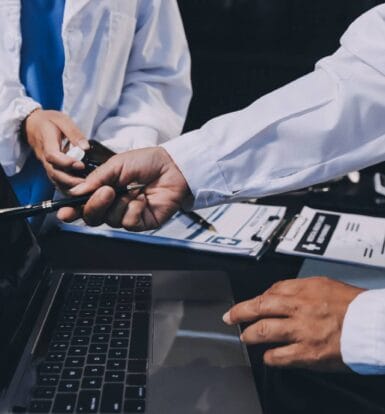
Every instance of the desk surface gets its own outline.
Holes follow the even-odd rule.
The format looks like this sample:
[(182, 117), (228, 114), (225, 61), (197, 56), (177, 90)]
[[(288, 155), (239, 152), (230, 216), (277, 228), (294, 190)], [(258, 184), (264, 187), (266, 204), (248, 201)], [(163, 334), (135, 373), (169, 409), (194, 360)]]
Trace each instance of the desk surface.
[[(260, 294), (278, 280), (296, 277), (303, 260), (293, 256), (284, 256), (270, 251), (258, 262), (252, 259), (223, 256), (200, 252), (134, 243), (127, 241), (53, 231), (40, 238), (44, 256), (53, 267), (61, 267), (81, 269), (85, 268), (123, 270), (165, 269), (206, 270), (224, 270), (229, 274), (233, 289), (235, 300), (238, 302)], [(363, 378), (352, 374), (348, 375), (317, 374), (299, 371), (287, 371), (266, 369), (261, 362), (263, 347), (253, 347), (248, 350), (253, 364), (256, 383), (261, 393), (266, 412), (277, 413), (323, 413), (326, 408), (328, 413), (361, 412), (370, 405), (374, 412), (385, 412), (385, 403), (382, 391), (373, 397), (375, 388), (385, 389), (385, 378)], [(370, 183), (371, 175), (367, 174), (359, 186), (350, 185), (346, 180), (334, 185), (333, 190), (325, 194), (299, 194), (295, 196), (285, 196), (266, 199), (266, 203), (287, 205), (289, 217), (305, 204), (330, 208), (344, 195), (357, 200), (357, 206), (364, 199), (370, 204), (373, 197)], [(370, 389), (370, 397), (361, 394), (361, 389)], [(332, 396), (340, 403), (333, 405), (335, 412), (330, 406)], [(380, 215), (381, 211), (377, 209), (372, 213)]]

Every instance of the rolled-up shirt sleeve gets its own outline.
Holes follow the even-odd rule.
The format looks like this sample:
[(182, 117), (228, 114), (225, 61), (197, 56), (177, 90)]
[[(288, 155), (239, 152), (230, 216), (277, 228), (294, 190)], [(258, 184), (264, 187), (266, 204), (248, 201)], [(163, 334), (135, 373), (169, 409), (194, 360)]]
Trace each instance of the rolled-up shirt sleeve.
[(344, 319), (341, 337), (341, 352), (344, 363), (357, 373), (367, 375), (385, 375), (385, 289), (378, 289), (376, 290), (368, 290), (358, 295), (350, 304)]
[(369, 11), (354, 22), (341, 39), (341, 47), (336, 53), (321, 60), (313, 72), (261, 98), (245, 109), (213, 119), (201, 128), (162, 145), (170, 154), (186, 178), (194, 196), (194, 208), (200, 208), (216, 204), (269, 195), (306, 187), (385, 160), (385, 6), (381, 5)]

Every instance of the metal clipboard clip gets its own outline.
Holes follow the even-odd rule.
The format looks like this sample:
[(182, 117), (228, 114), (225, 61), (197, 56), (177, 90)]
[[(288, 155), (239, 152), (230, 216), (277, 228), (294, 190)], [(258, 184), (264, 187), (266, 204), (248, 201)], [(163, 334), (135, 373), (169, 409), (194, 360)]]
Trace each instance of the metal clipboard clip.
[[(278, 235), (281, 234), (282, 230), (286, 231), (286, 227), (287, 221), (288, 220), (282, 219), (281, 223), (280, 223), (265, 241), (262, 247), (258, 252), (255, 257), (257, 261), (267, 252), (275, 239), (277, 238), (279, 239)], [(251, 255), (253, 255), (253, 252), (251, 252)]]

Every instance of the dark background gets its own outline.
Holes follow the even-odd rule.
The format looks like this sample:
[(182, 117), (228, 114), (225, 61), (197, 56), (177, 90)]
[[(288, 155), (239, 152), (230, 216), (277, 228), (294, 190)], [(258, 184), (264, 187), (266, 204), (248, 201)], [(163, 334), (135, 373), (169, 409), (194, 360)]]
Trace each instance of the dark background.
[(185, 130), (197, 128), (212, 117), (243, 108), (260, 96), (299, 77), (312, 70), (317, 60), (334, 52), (339, 47), (339, 39), (352, 21), (365, 11), (383, 2), (378, 0), (178, 0), (192, 54), (192, 71), (194, 94)]

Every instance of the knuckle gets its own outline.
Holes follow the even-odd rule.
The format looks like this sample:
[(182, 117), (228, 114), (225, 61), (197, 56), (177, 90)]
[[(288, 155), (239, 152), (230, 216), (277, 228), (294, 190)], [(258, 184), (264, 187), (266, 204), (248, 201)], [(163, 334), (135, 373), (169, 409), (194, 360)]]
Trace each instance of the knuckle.
[(264, 295), (259, 295), (261, 296), (257, 296), (253, 301), (254, 310), (257, 315), (262, 314), (263, 312), (266, 308), (266, 296)]
[(255, 327), (255, 331), (258, 337), (264, 338), (268, 337), (270, 329), (268, 323), (265, 321), (267, 320), (262, 320), (258, 322)]

